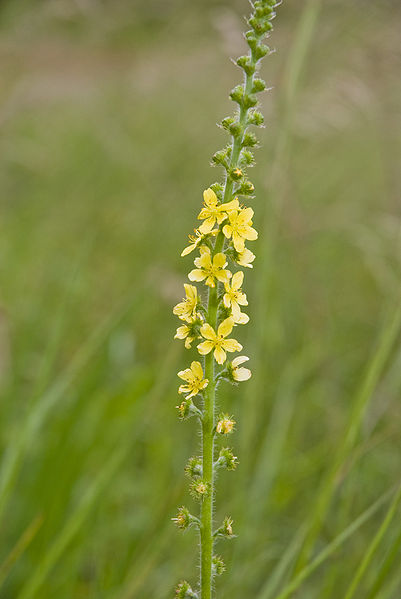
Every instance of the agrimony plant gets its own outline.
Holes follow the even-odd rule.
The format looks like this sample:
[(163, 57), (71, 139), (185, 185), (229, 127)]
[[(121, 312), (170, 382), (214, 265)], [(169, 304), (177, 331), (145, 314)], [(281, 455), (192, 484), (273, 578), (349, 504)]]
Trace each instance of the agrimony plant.
[[(238, 106), (234, 116), (223, 119), (221, 125), (231, 136), (230, 144), (213, 155), (213, 163), (223, 167), (225, 174), (223, 183), (215, 183), (203, 192), (204, 204), (197, 218), (203, 222), (189, 237), (191, 243), (181, 252), (184, 257), (195, 251), (199, 254), (194, 260), (195, 267), (188, 275), (190, 283), (184, 283), (185, 297), (172, 311), (185, 323), (177, 328), (176, 338), (184, 340), (187, 350), (194, 344), (203, 361), (193, 360), (189, 367), (177, 373), (183, 382), (178, 389), (183, 398), (178, 408), (179, 417), (184, 420), (194, 416), (199, 421), (202, 436), (201, 455), (190, 458), (185, 471), (190, 480), (190, 493), (200, 504), (200, 515), (192, 515), (186, 507), (180, 507), (174, 521), (180, 530), (185, 530), (192, 526), (198, 529), (200, 540), (200, 587), (195, 592), (185, 580), (176, 587), (176, 598), (212, 599), (213, 579), (225, 570), (223, 560), (213, 552), (217, 538), (233, 538), (232, 519), (228, 516), (215, 529), (213, 514), (215, 496), (214, 481), (218, 469), (234, 470), (239, 462), (229, 447), (215, 448), (216, 438), (229, 436), (235, 428), (235, 421), (229, 414), (216, 414), (215, 399), (218, 384), (222, 379), (237, 384), (250, 378), (252, 371), (241, 365), (249, 359), (244, 355), (229, 361), (226, 353), (240, 352), (243, 346), (231, 335), (236, 327), (247, 323), (250, 317), (241, 310), (248, 302), (242, 287), (245, 272), (240, 268), (252, 268), (255, 256), (245, 243), (258, 239), (252, 224), (254, 210), (242, 204), (254, 195), (254, 187), (247, 175), (247, 169), (255, 163), (252, 150), (258, 143), (251, 126), (263, 126), (263, 117), (258, 108), (257, 94), (266, 89), (266, 84), (257, 74), (261, 59), (269, 53), (269, 48), (262, 41), (271, 33), (277, 0), (255, 0), (248, 22), (250, 29), (245, 35), (249, 50), (248, 54), (238, 58), (236, 62), (243, 72), (243, 82), (231, 91), (230, 97)], [(193, 283), (204, 283), (207, 293), (201, 293)]]

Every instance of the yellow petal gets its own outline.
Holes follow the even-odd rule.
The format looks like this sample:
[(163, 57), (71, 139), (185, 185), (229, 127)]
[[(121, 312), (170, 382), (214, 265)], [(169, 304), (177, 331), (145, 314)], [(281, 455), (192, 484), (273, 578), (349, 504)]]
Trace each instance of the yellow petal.
[(192, 342), (194, 339), (194, 337), (191, 337), (187, 336), (185, 340), (185, 341), (184, 345), (186, 349), (190, 349), (191, 347)]
[(182, 379), (188, 381), (188, 375), (190, 372), (190, 370), (189, 369), (185, 369), (187, 370), (180, 371), (176, 374)]
[(214, 256), (213, 261), (213, 266), (217, 268), (224, 268), (227, 263), (227, 261), (225, 255), (222, 253), (218, 253)]
[(243, 209), (240, 213), (238, 217), (238, 222), (243, 223), (248, 223), (252, 218), (254, 214), (254, 212), (252, 208), (248, 207), (248, 208)]
[(244, 277), (244, 273), (242, 271), (238, 271), (233, 275), (231, 283), (232, 290), (236, 290), (240, 289), (243, 282)]
[(244, 251), (245, 247), (245, 242), (244, 238), (240, 236), (237, 232), (233, 232), (233, 243), (236, 250), (236, 251), (240, 253)]
[(203, 379), (203, 370), (201, 365), (200, 362), (196, 361), (193, 361), (191, 364), (191, 370), (192, 372), (195, 376), (196, 377), (201, 380)]
[(180, 385), (180, 386), (178, 390), (179, 393), (187, 393), (191, 391), (191, 387), (190, 387), (187, 385)]
[(258, 238), (258, 234), (256, 230), (254, 228), (250, 227), (248, 227), (245, 234), (245, 238), (248, 240), (254, 241), (255, 240)]
[(226, 319), (219, 325), (218, 330), (218, 335), (224, 337), (228, 336), (231, 332), (233, 328), (234, 323), (233, 319), (230, 317)]
[(214, 345), (212, 341), (205, 341), (197, 345), (198, 352), (202, 355), (206, 355), (207, 354), (213, 349)]
[(224, 304), (228, 309), (231, 305), (231, 300), (230, 296), (226, 293), (223, 297), (223, 302)]
[(223, 210), (227, 212), (231, 211), (235, 211), (239, 210), (239, 203), (238, 199), (235, 199), (227, 203), (221, 204), (219, 207), (220, 210)]
[(187, 255), (193, 251), (196, 247), (196, 244), (191, 244), (184, 249), (181, 254), (181, 257), (183, 257)]
[(207, 274), (202, 270), (197, 269), (193, 269), (188, 275), (189, 280), (198, 282), (202, 281), (206, 278)]
[(215, 276), (220, 282), (227, 283), (232, 275), (232, 274), (230, 271), (223, 269), (217, 272), (216, 272)]
[(219, 212), (221, 213), (217, 213), (216, 218), (218, 224), (220, 225), (227, 217), (227, 215), (223, 212)]
[(226, 224), (223, 228), (223, 233), (228, 240), (231, 237), (232, 233), (232, 228), (231, 226)]
[(197, 289), (195, 286), (185, 283), (184, 282), (184, 286), (187, 298), (192, 299), (197, 299)]
[(232, 314), (235, 322), (238, 322), (239, 318), (240, 320), (241, 311), (239, 306), (237, 302), (233, 301), (231, 302), (232, 310)]
[(185, 339), (187, 336), (189, 332), (189, 330), (188, 326), (184, 325), (177, 328), (176, 334), (174, 338), (183, 339)]
[(210, 188), (207, 188), (203, 193), (203, 197), (205, 204), (211, 208), (216, 206), (217, 205), (218, 199), (214, 191)]
[(237, 340), (233, 339), (224, 339), (221, 343), (222, 346), (226, 351), (231, 352), (240, 351), (242, 350), (242, 346)]
[(209, 323), (204, 323), (201, 328), (200, 331), (202, 335), (205, 339), (208, 339), (214, 341), (216, 340), (216, 334), (214, 330)]
[(248, 315), (244, 313), (240, 312), (234, 316), (235, 324), (247, 324), (249, 321), (250, 320)]
[(241, 266), (247, 267), (249, 268), (253, 268), (252, 264), (250, 264), (254, 261), (255, 257), (255, 256), (249, 249), (245, 248), (243, 252), (238, 256), (237, 263)]
[(217, 363), (221, 365), (222, 364), (223, 364), (226, 359), (226, 354), (224, 350), (219, 346), (217, 346), (214, 351), (214, 356)]
[(245, 356), (239, 356), (232, 360), (232, 367), (235, 368), (239, 366), (241, 364), (247, 361), (249, 361), (249, 357)]
[(248, 380), (251, 376), (251, 372), (248, 368), (240, 367), (242, 368), (237, 368), (233, 373), (233, 377), (236, 381), (240, 381), (239, 382)]
[(208, 218), (200, 225), (199, 230), (202, 234), (206, 234), (210, 233), (213, 228), (214, 224), (215, 224), (216, 218), (212, 216)]
[(247, 297), (246, 299), (246, 294), (242, 293), (237, 293), (237, 300), (238, 304), (242, 305), (243, 306), (247, 306), (248, 304)]

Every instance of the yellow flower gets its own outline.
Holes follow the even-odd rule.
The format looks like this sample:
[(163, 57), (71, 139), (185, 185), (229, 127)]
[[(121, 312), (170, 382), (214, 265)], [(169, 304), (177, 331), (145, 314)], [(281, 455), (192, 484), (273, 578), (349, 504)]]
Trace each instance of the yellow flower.
[(227, 211), (239, 209), (238, 200), (234, 200), (228, 203), (222, 204), (218, 204), (218, 199), (213, 190), (209, 188), (203, 192), (204, 206), (197, 218), (205, 220), (199, 228), (200, 233), (206, 234), (211, 232), (216, 222), (219, 226), (227, 217)]
[(207, 340), (198, 344), (197, 349), (201, 355), (205, 355), (214, 350), (214, 355), (215, 359), (219, 364), (223, 364), (226, 359), (226, 352), (233, 352), (242, 350), (242, 345), (234, 339), (225, 339), (231, 332), (234, 325), (234, 321), (231, 317), (226, 319), (220, 324), (216, 333), (209, 323), (205, 323), (200, 330), (202, 336)]
[(238, 367), (242, 364), (250, 359), (246, 356), (238, 356), (229, 364), (228, 369), (231, 376), (234, 381), (239, 382), (248, 380), (251, 376), (251, 372), (248, 368), (242, 367)]
[(197, 288), (195, 286), (188, 284), (184, 284), (186, 294), (186, 298), (183, 298), (183, 301), (178, 304), (174, 307), (173, 312), (176, 315), (182, 320), (190, 322), (196, 315), (196, 309), (198, 302)]
[(249, 249), (245, 248), (243, 252), (239, 253), (237, 253), (236, 260), (236, 261), (239, 265), (244, 267), (253, 268), (252, 262), (254, 261), (255, 257), (255, 256)]
[(177, 328), (176, 334), (174, 338), (185, 340), (185, 348), (190, 350), (192, 342), (199, 336), (199, 328), (201, 321), (197, 318), (192, 318), (187, 320), (188, 324), (187, 325), (183, 325)]
[[(204, 241), (207, 236), (201, 233), (199, 229), (195, 229), (195, 235), (189, 235), (190, 246), (185, 247), (181, 254), (181, 258), (187, 255), (197, 248)], [(219, 232), (217, 230), (209, 231), (208, 235), (215, 235)]]
[(208, 383), (208, 379), (204, 379), (203, 376), (204, 376), (203, 371), (201, 364), (197, 361), (193, 361), (188, 369), (178, 372), (178, 376), (187, 383), (180, 385), (179, 389), (179, 393), (190, 393), (186, 396), (186, 400), (187, 399), (196, 395), (205, 388), (207, 387)]
[(236, 210), (229, 212), (228, 216), (229, 220), (229, 224), (224, 225), (223, 232), (226, 238), (232, 238), (233, 244), (236, 251), (240, 253), (243, 253), (245, 249), (245, 240), (256, 240), (258, 236), (256, 230), (252, 228), (252, 219), (254, 212), (252, 208), (243, 208), (245, 209)]
[(223, 302), (226, 307), (231, 308), (234, 319), (240, 318), (241, 311), (240, 309), (240, 305), (244, 306), (248, 305), (246, 295), (242, 292), (241, 287), (243, 281), (244, 275), (243, 271), (239, 271), (234, 274), (230, 282), (225, 283), (225, 288), (226, 292), (223, 297)]
[(225, 270), (227, 263), (226, 256), (222, 253), (217, 253), (212, 259), (210, 249), (206, 247), (200, 247), (200, 256), (195, 259), (194, 262), (197, 269), (192, 270), (187, 277), (192, 281), (200, 282), (206, 279), (205, 283), (210, 287), (215, 287), (215, 279), (223, 283), (227, 282), (232, 275), (230, 271)]

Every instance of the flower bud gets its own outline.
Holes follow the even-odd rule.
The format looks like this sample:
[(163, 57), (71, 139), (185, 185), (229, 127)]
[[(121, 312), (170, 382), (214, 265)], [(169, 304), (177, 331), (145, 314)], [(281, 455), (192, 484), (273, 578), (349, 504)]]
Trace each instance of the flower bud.
[(224, 467), (228, 470), (235, 470), (238, 464), (238, 457), (234, 456), (231, 449), (227, 448), (224, 448), (220, 450), (219, 458), (215, 464), (219, 466)]
[(236, 188), (236, 193), (240, 195), (252, 195), (255, 189), (253, 184), (251, 181), (247, 180), (243, 180), (238, 188), (237, 190)]
[(268, 46), (262, 43), (258, 43), (255, 48), (254, 53), (256, 59), (258, 60), (264, 57), (270, 50)]
[(266, 83), (263, 79), (259, 78), (256, 78), (253, 80), (252, 93), (258, 93), (264, 91), (266, 88)]
[(241, 165), (250, 166), (254, 165), (254, 157), (251, 151), (244, 149), (242, 149), (240, 156), (240, 161)]
[(233, 522), (232, 518), (228, 516), (226, 516), (223, 521), (223, 524), (215, 531), (213, 536), (216, 537), (233, 538), (235, 537), (232, 526)]
[(225, 566), (224, 562), (220, 556), (214, 555), (212, 559), (212, 567), (213, 575), (217, 575), (218, 576), (222, 574), (225, 570)]
[(255, 110), (254, 111), (250, 111), (248, 115), (248, 124), (259, 126), (263, 125), (264, 121), (264, 117), (263, 116), (259, 111)]
[(242, 104), (246, 110), (247, 109), (254, 107), (257, 103), (257, 99), (255, 95), (251, 94), (245, 94), (243, 97), (242, 102)]
[(185, 468), (185, 474), (191, 478), (199, 477), (202, 476), (202, 459), (198, 457), (191, 457), (188, 462)]
[(198, 599), (198, 594), (194, 592), (190, 586), (186, 581), (181, 581), (178, 585), (175, 590), (176, 598), (179, 599)]
[(199, 415), (199, 411), (193, 403), (192, 399), (190, 398), (185, 398), (187, 399), (183, 399), (183, 400), (179, 406), (176, 406), (178, 413), (180, 419), (185, 420), (193, 416), (198, 415)]
[(230, 125), (229, 130), (231, 134), (233, 137), (237, 137), (242, 134), (242, 130), (243, 130), (241, 125), (237, 120)]
[(243, 148), (244, 147), (254, 147), (258, 142), (256, 135), (252, 132), (247, 132), (244, 136), (242, 143)]
[(245, 37), (249, 46), (253, 52), (255, 50), (259, 42), (259, 41), (255, 35), (254, 31), (253, 30), (249, 30), (251, 31), (246, 32)]
[(243, 172), (239, 168), (235, 168), (230, 171), (230, 177), (235, 181), (236, 181), (240, 180), (243, 176)]
[(182, 506), (179, 509), (176, 517), (171, 519), (176, 525), (180, 530), (185, 530), (193, 524), (199, 524), (199, 520), (195, 516), (191, 515), (189, 511), (186, 507)]
[(242, 56), (237, 59), (237, 65), (241, 67), (247, 75), (250, 75), (254, 73), (256, 68), (251, 59), (251, 57), (246, 55), (247, 56)]
[(210, 483), (201, 479), (199, 479), (192, 482), (190, 489), (190, 491), (193, 497), (198, 500), (202, 500), (210, 494)]
[(234, 87), (230, 94), (230, 98), (235, 102), (239, 104), (241, 104), (243, 99), (244, 93), (244, 89), (242, 85), (236, 85), (238, 86)]
[(224, 129), (229, 130), (230, 126), (234, 123), (235, 120), (234, 117), (226, 117), (221, 121), (221, 125)]
[(228, 168), (228, 164), (227, 159), (228, 158), (226, 149), (218, 151), (212, 156), (212, 162), (217, 165), (222, 165), (226, 168)]

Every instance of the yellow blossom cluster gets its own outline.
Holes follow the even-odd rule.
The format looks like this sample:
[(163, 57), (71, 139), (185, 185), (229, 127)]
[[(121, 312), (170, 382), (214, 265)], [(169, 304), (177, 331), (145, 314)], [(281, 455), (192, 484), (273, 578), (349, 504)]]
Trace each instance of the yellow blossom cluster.
[[(180, 255), (185, 256), (196, 250), (200, 253), (194, 260), (194, 268), (189, 272), (188, 277), (191, 283), (203, 283), (208, 289), (216, 289), (218, 301), (214, 322), (209, 322), (208, 303), (203, 304), (201, 294), (195, 285), (184, 283), (185, 298), (173, 308), (173, 313), (185, 322), (177, 330), (175, 337), (185, 341), (185, 346), (188, 350), (197, 339), (197, 350), (203, 357), (212, 352), (217, 365), (223, 366), (226, 362), (228, 353), (241, 351), (242, 345), (230, 335), (236, 325), (245, 324), (249, 321), (249, 316), (240, 309), (248, 304), (246, 294), (241, 290), (245, 273), (241, 270), (231, 271), (237, 267), (252, 268), (255, 255), (245, 246), (246, 242), (256, 240), (257, 234), (252, 221), (254, 213), (252, 209), (241, 205), (237, 197), (227, 202), (220, 201), (214, 190), (208, 187), (203, 194), (203, 206), (198, 216), (202, 223), (193, 235), (189, 236), (190, 243)], [(208, 384), (200, 362), (194, 361), (190, 368), (179, 372), (178, 376), (186, 382), (179, 387), (179, 393), (188, 393), (187, 398), (201, 394)], [(233, 382), (247, 380), (251, 374), (249, 369), (237, 367), (249, 358), (240, 356), (227, 364), (225, 370), (227, 378)]]

